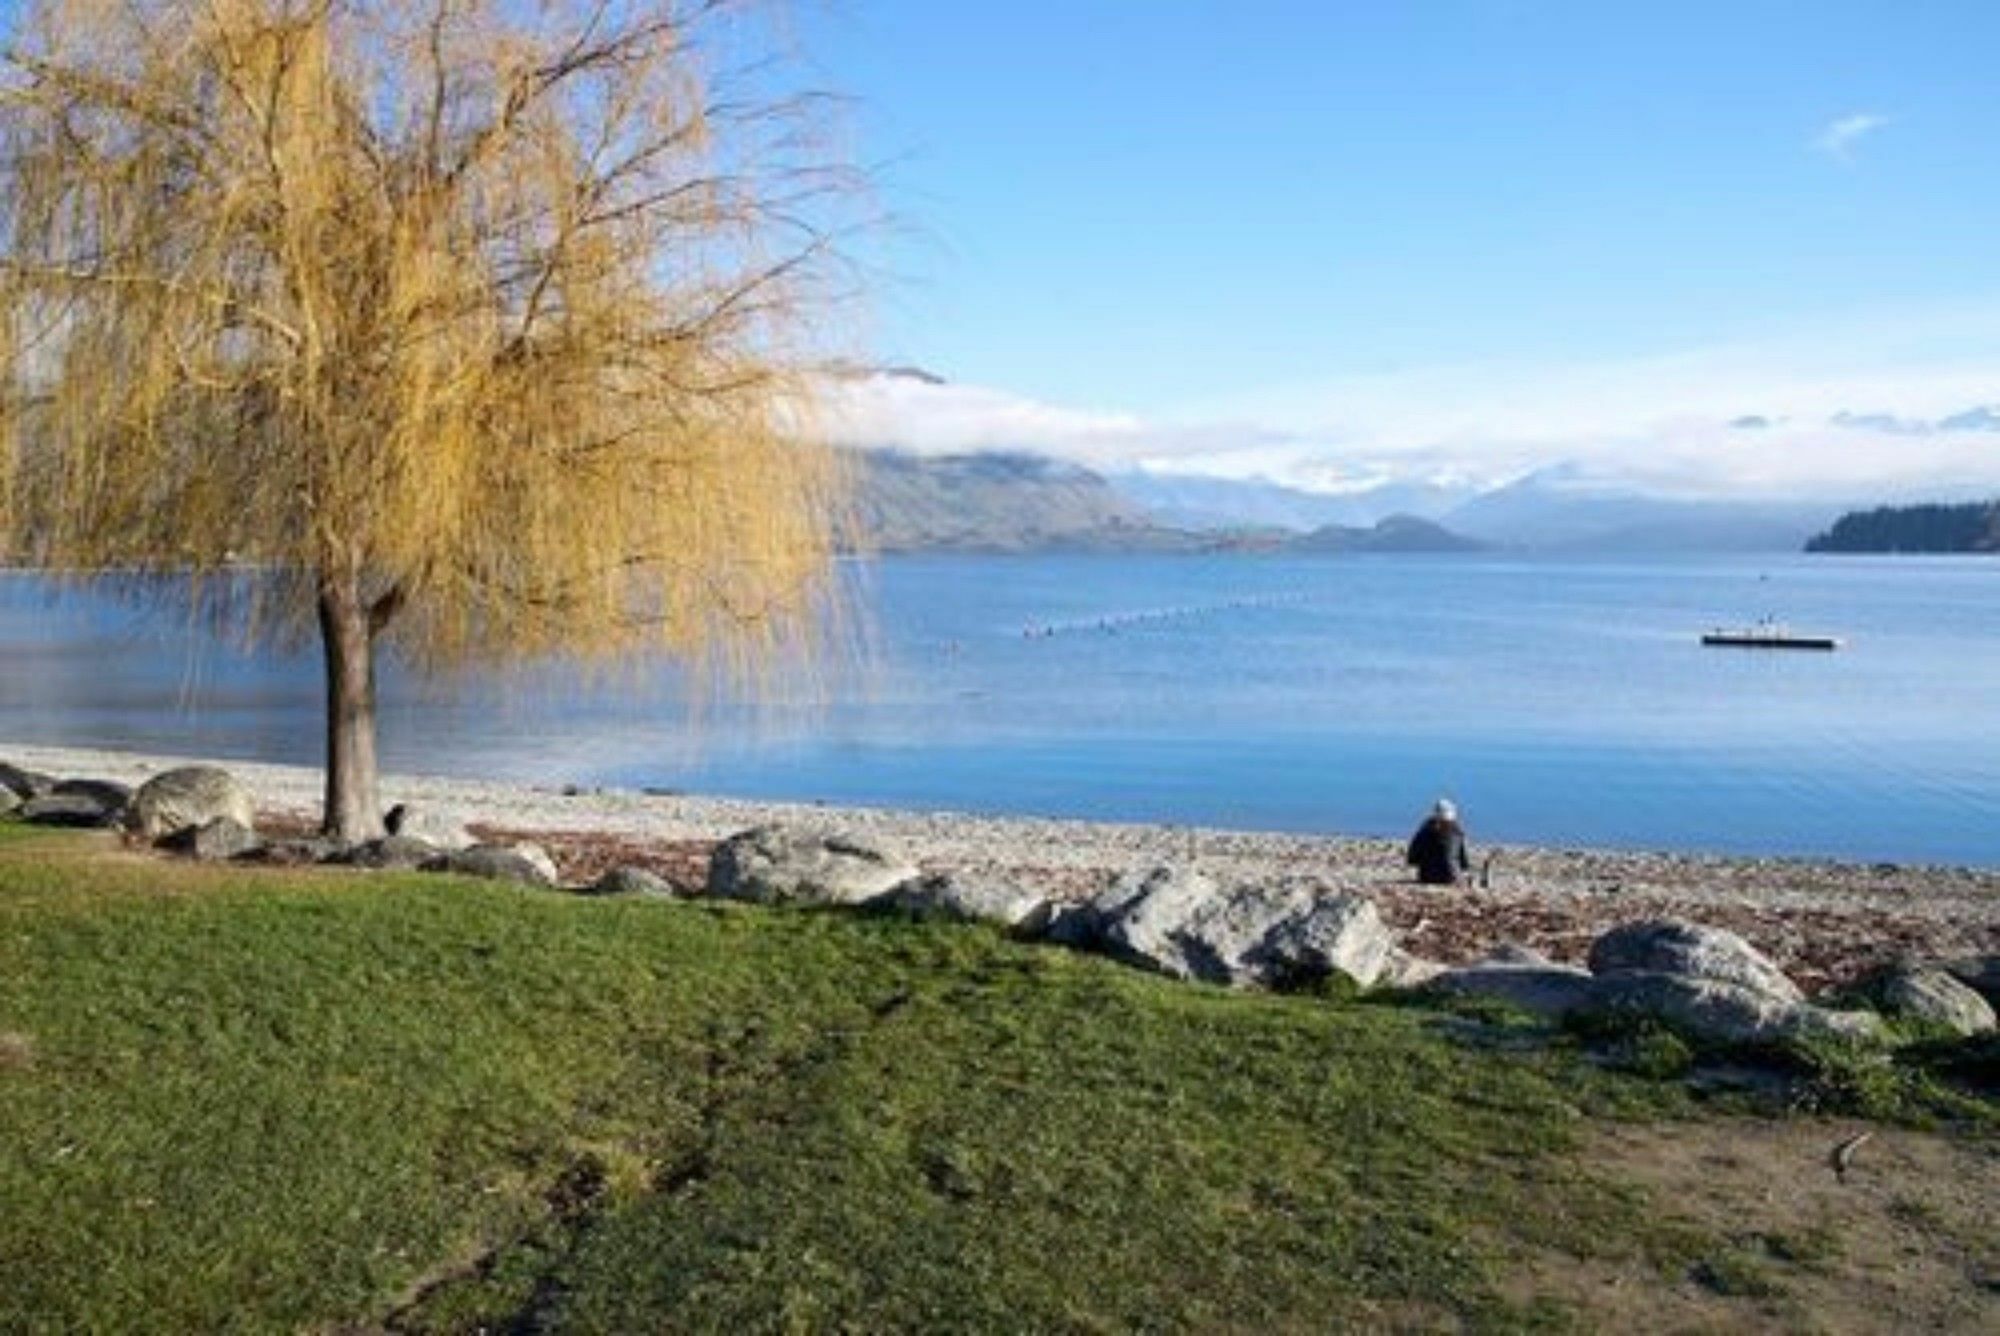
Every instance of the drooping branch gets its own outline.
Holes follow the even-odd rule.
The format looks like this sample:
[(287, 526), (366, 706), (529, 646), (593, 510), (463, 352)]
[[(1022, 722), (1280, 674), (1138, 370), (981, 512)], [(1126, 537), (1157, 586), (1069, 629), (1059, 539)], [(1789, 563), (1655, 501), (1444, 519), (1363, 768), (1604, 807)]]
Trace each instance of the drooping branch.
[[(824, 451), (799, 438), (821, 335), (809, 318), (837, 264), (843, 169), (813, 159), (813, 95), (778, 91), (775, 66), (753, 59), (733, 90), (713, 82), (702, 25), (745, 0), (636, 5), (617, 0), (435, 0), (418, 8), (283, 0), (36, 0), (0, 60), (0, 299), (13, 355), (14, 507), (56, 560), (222, 561), (231, 553), (308, 570), (333, 560), (377, 591), (366, 624), (420, 660), (443, 662), (526, 646), (628, 644), (635, 607), (671, 610), (659, 644), (692, 644), (708, 618), (786, 602), (735, 596), (721, 613), (698, 572), (719, 563), (786, 590), (824, 578), (839, 480)], [(524, 595), (561, 586), (561, 625)], [(474, 588), (464, 569), (496, 575)]]

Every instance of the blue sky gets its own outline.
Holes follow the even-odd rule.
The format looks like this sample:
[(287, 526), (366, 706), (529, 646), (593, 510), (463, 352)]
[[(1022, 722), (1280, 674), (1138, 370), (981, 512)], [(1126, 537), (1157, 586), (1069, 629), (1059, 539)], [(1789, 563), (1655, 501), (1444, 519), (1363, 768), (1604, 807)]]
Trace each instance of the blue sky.
[[(881, 269), (862, 342), (879, 361), (925, 366), (953, 383), (862, 385), (835, 414), (843, 439), (924, 449), (1032, 448), (1110, 467), (1138, 465), (1350, 489), (1410, 475), (1492, 484), (1548, 465), (1680, 491), (2000, 492), (2000, 433), (1922, 430), (2000, 393), (2000, 0), (906, 0), (799, 0), (798, 34), (813, 80), (853, 96), (849, 133), (857, 157), (880, 164), (880, 202), (899, 220), (862, 248)], [(1898, 430), (1832, 421), (1841, 412), (1898, 415)], [(1753, 432), (1728, 425), (1750, 414), (1769, 424)]]
[[(1308, 456), (1361, 455), (1514, 470), (1583, 436), (1644, 438), (1669, 419), (1755, 413), (1812, 426), (1839, 407), (1940, 415), (1999, 397), (2000, 350), (2000, 3), (1529, 3), (1525, 0), (939, 3), (935, 0), (852, 0), (809, 21), (808, 45), (830, 81), (856, 95), (855, 136), (864, 156), (886, 160), (883, 197), (910, 229), (882, 248), (894, 276), (876, 300), (874, 342), (884, 359), (915, 362), (1015, 405), (996, 435), (1049, 415), (1049, 438), (1098, 436), (1098, 456), (1154, 454), (1187, 462), (1230, 452), (1282, 474)], [(1610, 404), (1578, 413), (1578, 382), (1633, 399), (1623, 420)], [(1536, 431), (1536, 386), (1545, 386), (1547, 432)]]

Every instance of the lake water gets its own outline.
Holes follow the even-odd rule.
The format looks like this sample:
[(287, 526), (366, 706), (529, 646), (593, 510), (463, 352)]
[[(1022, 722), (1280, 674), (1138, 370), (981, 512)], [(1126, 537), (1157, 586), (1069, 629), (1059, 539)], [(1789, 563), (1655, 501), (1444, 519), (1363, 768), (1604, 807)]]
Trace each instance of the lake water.
[[(389, 673), (382, 720), (384, 766), (396, 770), (870, 804), (1295, 830), (1402, 835), (1440, 793), (1458, 800), (1475, 838), (2000, 866), (2000, 560), (1794, 557), (1611, 561), (1497, 557), (1292, 559), (1233, 557), (895, 558), (849, 568), (868, 612), (874, 652), (808, 701), (754, 712), (721, 700), (692, 731), (676, 675), (662, 668), (591, 687), (561, 665), (426, 685)], [(170, 614), (148, 614), (16, 576), (0, 578), (0, 740), (318, 763), (320, 739), (318, 659), (311, 653), (246, 655)], [(1837, 653), (1705, 649), (1696, 633), (1769, 615), (1848, 640)]]

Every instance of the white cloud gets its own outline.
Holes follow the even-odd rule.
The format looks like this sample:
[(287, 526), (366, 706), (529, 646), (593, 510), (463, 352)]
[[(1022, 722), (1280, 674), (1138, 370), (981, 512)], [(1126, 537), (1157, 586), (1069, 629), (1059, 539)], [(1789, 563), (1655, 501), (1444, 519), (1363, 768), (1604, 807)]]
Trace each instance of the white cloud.
[(1134, 414), (1070, 409), (987, 387), (930, 381), (896, 374), (845, 379), (835, 384), (829, 397), (828, 433), (839, 443), (862, 446), (890, 445), (928, 455), (1006, 449), (1028, 449), (1079, 457), (1127, 448), (1147, 431), (1144, 422)]
[(1892, 118), (1878, 113), (1860, 112), (1835, 119), (1826, 125), (1812, 143), (1812, 147), (1820, 152), (1844, 161), (1849, 160), (1855, 145), (1861, 138), (1891, 123)]
[[(1984, 431), (1901, 432), (1830, 420), (1843, 411), (1931, 422), (2000, 399), (2000, 300), (1942, 309), (1863, 313), (1848, 321), (1822, 320), (1806, 331), (1656, 355), (1586, 361), (1486, 362), (1284, 384), (1146, 413), (1062, 407), (992, 388), (879, 377), (842, 384), (836, 395), (835, 436), (854, 445), (893, 445), (928, 453), (1003, 448), (1033, 450), (1105, 469), (1138, 466), (1235, 478), (1265, 478), (1322, 491), (1349, 491), (1396, 479), (1493, 485), (1561, 461), (1591, 480), (1690, 496), (1761, 495), (1809, 498), (1902, 495), (1912, 490), (2000, 489), (2000, 434)], [(1754, 432), (1730, 424), (1750, 414), (1770, 425)]]

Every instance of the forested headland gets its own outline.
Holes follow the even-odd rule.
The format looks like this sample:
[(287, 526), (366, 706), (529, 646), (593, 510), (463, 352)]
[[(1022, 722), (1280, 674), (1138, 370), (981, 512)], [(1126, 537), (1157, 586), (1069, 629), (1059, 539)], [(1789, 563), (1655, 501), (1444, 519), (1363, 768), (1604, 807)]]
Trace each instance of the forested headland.
[(1861, 553), (1866, 552), (1956, 553), (2000, 551), (2000, 500), (1962, 504), (1932, 504), (1880, 507), (1866, 511), (1852, 511), (1840, 517), (1828, 530), (1807, 541), (1807, 552)]

